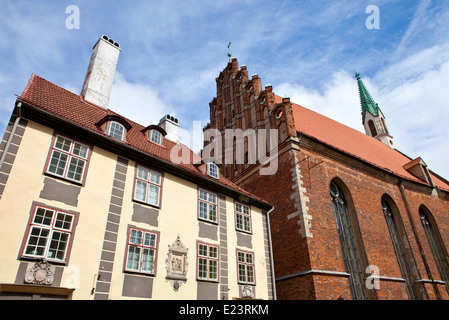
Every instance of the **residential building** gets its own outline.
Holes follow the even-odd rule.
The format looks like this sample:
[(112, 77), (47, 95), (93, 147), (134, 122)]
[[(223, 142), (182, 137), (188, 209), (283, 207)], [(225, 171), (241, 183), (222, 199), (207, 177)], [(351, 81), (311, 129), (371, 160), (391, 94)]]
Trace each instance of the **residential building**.
[[(124, 117), (108, 108), (113, 79), (120, 52), (119, 44), (105, 35), (95, 44), (81, 94), (72, 93), (33, 73), (21, 96), (17, 97), (13, 112), (0, 146), (0, 287), (0, 299), (275, 299), (268, 212), (273, 208), (268, 202), (240, 188), (222, 175), (215, 164), (205, 162), (191, 150), (179, 143), (179, 121), (168, 114), (157, 124), (139, 124)], [(188, 149), (188, 163), (178, 162), (179, 151)]]

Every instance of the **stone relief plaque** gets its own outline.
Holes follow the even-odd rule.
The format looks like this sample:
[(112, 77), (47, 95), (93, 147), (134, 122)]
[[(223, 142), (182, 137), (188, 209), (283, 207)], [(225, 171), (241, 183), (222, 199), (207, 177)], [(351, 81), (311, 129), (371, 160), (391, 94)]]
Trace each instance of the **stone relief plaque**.
[(24, 282), (30, 284), (46, 285), (50, 285), (53, 283), (54, 279), (55, 270), (55, 266), (50, 265), (47, 261), (39, 261), (34, 263), (29, 263), (26, 270)]
[(187, 269), (188, 265), (187, 258), (187, 252), (188, 250), (181, 241), (179, 234), (177, 238), (169, 248), (168, 255), (166, 261), (166, 267), (167, 273), (166, 280), (169, 281), (175, 291), (178, 291), (182, 284), (184, 284), (187, 280)]

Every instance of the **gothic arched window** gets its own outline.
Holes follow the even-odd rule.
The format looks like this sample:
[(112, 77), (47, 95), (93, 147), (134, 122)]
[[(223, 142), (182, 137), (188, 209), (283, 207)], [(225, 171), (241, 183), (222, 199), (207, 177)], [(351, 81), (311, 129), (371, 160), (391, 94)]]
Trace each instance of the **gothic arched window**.
[(390, 234), (391, 238), (398, 262), (403, 277), (406, 281), (406, 286), (410, 299), (418, 299), (418, 298), (414, 284), (414, 280), (411, 272), (411, 268), (407, 261), (408, 261), (406, 254), (406, 247), (402, 239), (400, 231), (401, 226), (400, 221), (400, 217), (396, 216), (392, 208), (397, 212), (397, 208), (394, 204), (394, 202), (385, 196), (383, 196), (381, 202), (382, 207)]
[(435, 222), (429, 211), (422, 205), (419, 209), (419, 215), (427, 237), (430, 246), (442, 280), (445, 281), (447, 290), (449, 291), (449, 270), (448, 257), (447, 252), (442, 242)]
[(362, 272), (360, 257), (354, 233), (355, 229), (351, 220), (348, 208), (348, 204), (342, 191), (338, 185), (333, 180), (330, 185), (330, 192), (332, 199), (332, 203), (335, 215), (338, 231), (341, 244), (344, 263), (347, 271), (350, 275), (350, 285), (353, 298), (357, 300), (363, 300), (367, 299), (364, 282), (364, 276)]
[(368, 125), (370, 129), (371, 135), (372, 137), (376, 137), (377, 135), (377, 131), (375, 127), (374, 122), (371, 120), (369, 120), (368, 123)]

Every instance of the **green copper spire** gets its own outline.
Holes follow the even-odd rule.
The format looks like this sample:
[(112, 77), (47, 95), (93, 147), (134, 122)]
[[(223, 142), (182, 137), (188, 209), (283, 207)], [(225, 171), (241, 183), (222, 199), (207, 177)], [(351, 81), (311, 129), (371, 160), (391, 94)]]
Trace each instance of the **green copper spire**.
[(360, 74), (356, 72), (355, 76), (357, 80), (361, 104), (363, 118), (363, 122), (364, 122), (365, 116), (366, 111), (370, 112), (373, 116), (377, 116), (379, 113), (379, 109), (378, 105), (371, 96), (364, 84), (360, 78)]

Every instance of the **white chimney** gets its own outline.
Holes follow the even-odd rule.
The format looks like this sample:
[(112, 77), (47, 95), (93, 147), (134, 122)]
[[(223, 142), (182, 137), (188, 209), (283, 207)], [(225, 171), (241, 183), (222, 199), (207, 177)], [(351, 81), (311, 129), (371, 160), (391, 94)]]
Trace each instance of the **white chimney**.
[(178, 119), (172, 116), (168, 115), (167, 115), (160, 119), (158, 126), (164, 129), (167, 133), (166, 138), (173, 141), (177, 143), (180, 141), (180, 127), (178, 123)]
[(110, 95), (117, 64), (119, 55), (121, 50), (118, 43), (104, 35), (97, 41), (94, 47), (89, 65), (84, 82), (81, 94), (85, 100), (104, 108), (107, 109), (108, 107)]

